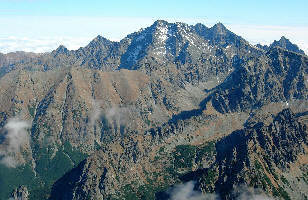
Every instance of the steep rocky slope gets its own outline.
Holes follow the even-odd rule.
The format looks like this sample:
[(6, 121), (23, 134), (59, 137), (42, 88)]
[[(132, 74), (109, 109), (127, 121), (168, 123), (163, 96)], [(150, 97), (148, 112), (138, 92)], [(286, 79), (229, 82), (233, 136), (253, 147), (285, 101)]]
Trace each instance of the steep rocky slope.
[(266, 45), (262, 45), (258, 44), (256, 45), (257, 47), (266, 51), (267, 51), (271, 48), (278, 47), (280, 47), (289, 51), (290, 51), (304, 55), (305, 55), (304, 51), (300, 49), (297, 45), (290, 42), (290, 40), (283, 36), (277, 42), (276, 39), (273, 43), (268, 46)]
[[(125, 142), (111, 144), (117, 149), (110, 146), (96, 153), (85, 160), (77, 167), (56, 182), (53, 188), (51, 199), (82, 199), (86, 198), (95, 199), (105, 198), (118, 199), (122, 197), (130, 199), (163, 199), (168, 197), (167, 189), (169, 185), (181, 182), (196, 181), (197, 188), (205, 193), (217, 193), (221, 199), (231, 199), (236, 198), (235, 188), (244, 185), (265, 190), (267, 195), (287, 199), (302, 199), (307, 198), (307, 122), (302, 125), (300, 118), (307, 118), (307, 114), (294, 115), (290, 109), (284, 109), (270, 120), (259, 122), (253, 126), (249, 126), (233, 131), (230, 135), (217, 139), (197, 144), (192, 142), (196, 136), (177, 132), (176, 137), (183, 140), (173, 141), (175, 136), (164, 135), (161, 143), (155, 143), (155, 137), (147, 136), (143, 141), (137, 140), (131, 142), (137, 147)], [(148, 148), (148, 152), (143, 150), (144, 146)], [(120, 166), (114, 163), (121, 163)]]
[(39, 56), (39, 54), (24, 52), (20, 51), (18, 52), (13, 52), (5, 54), (0, 53), (0, 77), (1, 77), (6, 73), (16, 68), (16, 65), (28, 62), (32, 62), (33, 60)]
[(282, 101), (287, 103), (291, 102), (295, 99), (307, 99), (307, 66), (308, 62), (307, 57), (303, 57), (297, 54), (289, 52), (279, 48), (275, 48), (267, 52), (266, 55), (250, 59), (242, 66), (238, 67), (235, 72), (230, 75), (224, 83), (217, 87), (212, 95), (212, 102), (215, 108), (222, 113), (232, 111), (255, 109), (263, 105), (265, 105), (271, 102), (278, 102)]
[[(289, 109), (285, 109), (273, 118), (272, 124), (266, 125), (262, 122), (258, 122), (252, 126), (248, 126), (241, 130), (237, 130), (216, 143), (216, 159), (215, 163), (197, 178), (201, 189), (208, 192), (214, 191), (220, 194), (224, 200), (232, 197), (232, 191), (236, 185), (244, 184), (253, 187), (261, 188), (274, 196), (281, 197), (285, 199), (303, 199), (307, 198), (306, 183), (305, 184), (307, 169), (307, 124), (300, 123), (297, 117)], [(303, 117), (307, 117), (307, 112)]]
[(307, 57), (279, 47), (273, 47), (267, 52), (251, 45), (219, 23), (210, 28), (200, 24), (192, 26), (182, 23), (170, 23), (160, 20), (151, 26), (129, 35), (119, 42), (112, 42), (99, 35), (85, 47), (71, 52), (62, 45), (52, 52), (14, 60), (10, 65), (2, 64), (3, 72), (0, 78), (0, 199), (6, 199), (12, 194), (13, 199), (23, 195), (31, 199), (162, 199), (170, 197), (170, 187), (183, 182), (195, 181), (197, 190), (204, 192), (214, 192), (226, 199), (235, 198), (234, 188), (240, 184), (259, 188), (271, 196), (299, 199), (307, 197), (307, 140)]

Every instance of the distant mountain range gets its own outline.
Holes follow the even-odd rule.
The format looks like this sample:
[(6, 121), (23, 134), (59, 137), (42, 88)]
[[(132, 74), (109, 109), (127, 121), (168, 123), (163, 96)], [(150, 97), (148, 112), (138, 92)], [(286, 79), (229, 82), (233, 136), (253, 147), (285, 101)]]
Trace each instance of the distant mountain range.
[(38, 54), (21, 52), (0, 55), (0, 199), (101, 199), (176, 199), (180, 198), (193, 199), (251, 199), (255, 198), (302, 199), (308, 198), (308, 137), (307, 133), (308, 93), (308, 57), (294, 44), (284, 37), (268, 46), (252, 45), (244, 39), (228, 30), (223, 24), (219, 23), (210, 28), (202, 24), (191, 26), (184, 23), (170, 23), (159, 19), (152, 25), (129, 35), (117, 43), (100, 36), (95, 37), (88, 45), (77, 50), (69, 50), (62, 45), (51, 52)]
[[(50, 53), (39, 54), (22, 52), (17, 52), (5, 54), (0, 54), (0, 66), (9, 68), (24, 62), (30, 61), (34, 58), (37, 58), (38, 62), (50, 60), (50, 65), (55, 65), (54, 57), (62, 58), (60, 62), (69, 62), (69, 63), (98, 69), (105, 68), (110, 70), (125, 68), (134, 69), (136, 64), (146, 58), (152, 56), (160, 57), (163, 61), (172, 62), (183, 60), (185, 45), (194, 46), (196, 51), (203, 51), (207, 43), (211, 46), (216, 46), (220, 48), (234, 47), (246, 54), (250, 51), (256, 53), (258, 50), (241, 37), (228, 30), (223, 24), (219, 23), (210, 28), (200, 23), (194, 26), (190, 26), (184, 23), (169, 23), (162, 20), (158, 20), (151, 26), (129, 35), (119, 42), (113, 42), (99, 35), (85, 47), (70, 51), (62, 45)], [(297, 45), (291, 43), (288, 39), (283, 36), (279, 41), (274, 41), (270, 46), (257, 44), (257, 48), (267, 51), (275, 47), (280, 47), (284, 49), (305, 55), (304, 51), (299, 49)], [(165, 53), (158, 56), (154, 54), (161, 51)]]

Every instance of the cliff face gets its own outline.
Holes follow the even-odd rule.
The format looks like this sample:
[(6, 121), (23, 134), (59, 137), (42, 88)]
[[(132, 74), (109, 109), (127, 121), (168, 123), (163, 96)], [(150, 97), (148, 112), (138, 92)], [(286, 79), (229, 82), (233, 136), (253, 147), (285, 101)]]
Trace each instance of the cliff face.
[(20, 188), (16, 188), (12, 194), (12, 197), (9, 199), (18, 200), (28, 200), (29, 193), (27, 189), (27, 187), (23, 186), (18, 187)]
[(273, 48), (267, 52), (254, 47), (242, 38), (229, 31), (221, 23), (209, 28), (199, 24), (191, 26), (181, 23), (174, 24), (158, 20), (152, 26), (129, 35), (119, 42), (112, 42), (99, 36), (86, 46), (75, 51), (70, 51), (63, 46), (49, 53), (15, 59), (8, 65), (2, 63), (3, 72), (0, 76), (0, 198), (8, 198), (12, 191), (22, 185), (27, 186), (30, 199), (143, 199), (168, 198), (170, 186), (189, 181), (195, 181), (195, 187), (204, 192), (214, 192), (226, 199), (235, 198), (234, 188), (241, 184), (262, 189), (270, 196), (300, 199), (307, 195), (306, 159), (307, 153), (307, 57), (281, 48)]
[[(235, 186), (243, 184), (251, 187), (260, 188), (273, 195), (287, 199), (302, 199), (307, 198), (307, 191), (303, 187), (305, 180), (306, 167), (307, 161), (301, 162), (303, 157), (307, 158), (307, 125), (300, 123), (298, 119), (289, 109), (285, 109), (273, 118), (273, 122), (267, 126), (260, 122), (251, 127), (236, 131), (227, 136), (216, 143), (216, 149), (217, 153), (215, 162), (198, 181), (202, 190), (218, 192), (225, 199), (234, 198), (232, 192)], [(300, 187), (300, 191), (295, 189)], [(297, 175), (294, 177), (292, 173)], [(297, 177), (301, 177), (296, 181)], [(211, 183), (209, 186), (209, 178)], [(291, 182), (294, 184), (289, 184)]]
[(267, 45), (263, 45), (257, 44), (256, 47), (257, 47), (266, 51), (267, 51), (272, 48), (279, 47), (287, 50), (290, 51), (300, 54), (305, 55), (305, 52), (299, 48), (296, 44), (291, 43), (289, 39), (288, 39), (283, 36), (277, 42), (276, 39), (273, 43), (268, 46)]
[(250, 59), (242, 66), (238, 68), (229, 76), (225, 82), (216, 88), (216, 92), (212, 93), (212, 102), (215, 108), (222, 113), (229, 112), (233, 112), (241, 110), (248, 110), (252, 108), (257, 108), (263, 105), (269, 104), (271, 102), (277, 102), (282, 101), (291, 103), (295, 99), (307, 99), (306, 93), (307, 83), (306, 78), (307, 80), (307, 64), (308, 62), (307, 57), (303, 57), (299, 55), (277, 48), (271, 50), (264, 56), (256, 58)]

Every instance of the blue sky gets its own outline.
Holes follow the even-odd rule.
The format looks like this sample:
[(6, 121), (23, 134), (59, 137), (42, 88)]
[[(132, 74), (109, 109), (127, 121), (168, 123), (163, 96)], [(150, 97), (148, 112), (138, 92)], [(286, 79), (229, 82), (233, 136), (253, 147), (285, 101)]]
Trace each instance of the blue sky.
[(211, 26), (217, 22), (222, 22), (232, 31), (242, 36), (254, 44), (258, 42), (266, 44), (284, 35), (296, 43), (307, 52), (308, 48), (308, 16), (307, 12), (308, 0), (257, 0), (252, 0), (248, 1), (240, 0), (193, 0), (189, 1), (177, 0), (150, 0), (146, 1), (138, 0), (111, 0), (107, 1), (101, 0), (30, 0), (0, 0), (0, 51), (5, 52), (17, 50), (24, 50), (37, 52), (50, 50), (62, 43), (72, 49), (85, 45), (94, 37), (99, 34), (113, 40), (119, 40), (129, 33), (150, 25), (157, 19), (165, 19), (171, 22), (180, 21), (192, 24), (199, 22), (203, 23), (208, 26)]
[(23, 15), (46, 16), (88, 16), (111, 17), (146, 17), (169, 18), (175, 17), (184, 18), (207, 18), (215, 20), (233, 22), (251, 23), (277, 25), (308, 25), (308, 16), (307, 12), (308, 4), (307, 0), (243, 0), (193, 0), (189, 1), (185, 0), (112, 0), (105, 1), (101, 0), (26, 0), (0, 0), (1, 4), (1, 15)]

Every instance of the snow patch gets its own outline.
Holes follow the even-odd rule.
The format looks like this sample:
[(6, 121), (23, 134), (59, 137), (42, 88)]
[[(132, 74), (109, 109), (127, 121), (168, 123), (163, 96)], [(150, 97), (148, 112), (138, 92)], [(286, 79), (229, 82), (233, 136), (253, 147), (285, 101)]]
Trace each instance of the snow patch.
[(162, 26), (158, 27), (158, 39), (161, 41), (159, 42), (165, 43), (165, 42), (168, 38), (168, 27), (166, 26)]

